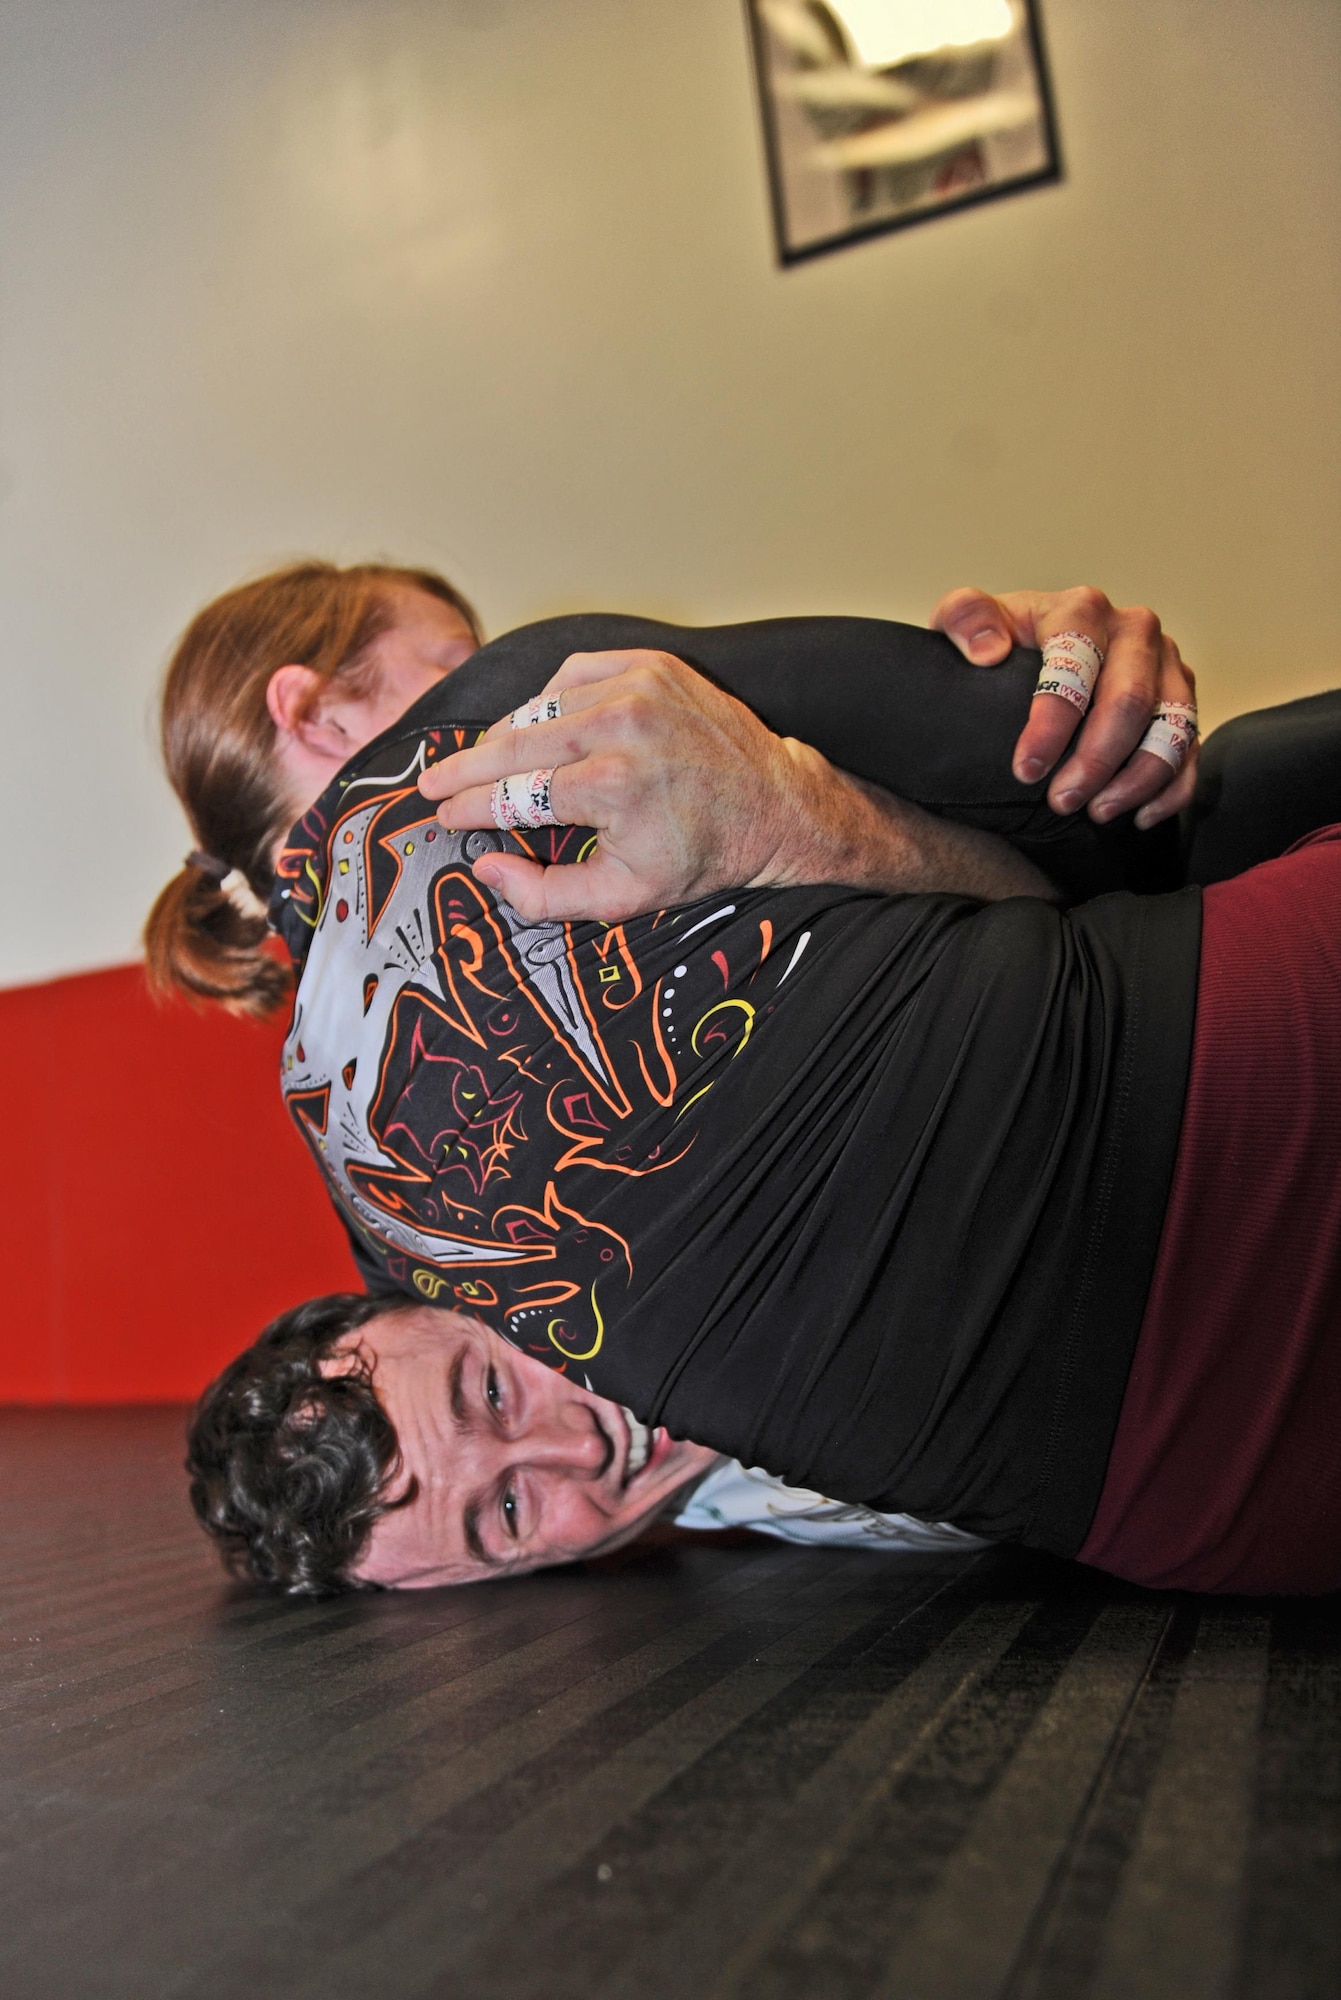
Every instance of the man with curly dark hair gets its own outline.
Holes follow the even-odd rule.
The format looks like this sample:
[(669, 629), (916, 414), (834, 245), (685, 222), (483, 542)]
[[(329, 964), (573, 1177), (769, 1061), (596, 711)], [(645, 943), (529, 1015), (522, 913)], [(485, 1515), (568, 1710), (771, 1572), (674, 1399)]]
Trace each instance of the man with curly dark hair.
[(836, 1503), (639, 1424), (632, 1413), (522, 1354), (475, 1320), (410, 1302), (340, 1293), (309, 1301), (276, 1319), (203, 1395), (191, 1426), (188, 1466), (194, 1510), (234, 1572), (298, 1596), (384, 1583), (410, 1587), (470, 1581), (597, 1555), (634, 1538), (660, 1516), (703, 1530), (742, 1525), (793, 1541), (897, 1551), (972, 1552), (980, 1540), (955, 1529)]
[(376, 1520), (388, 1507), (382, 1490), (400, 1459), (397, 1437), (373, 1390), (370, 1367), (356, 1352), (337, 1373), (324, 1366), (340, 1339), (356, 1335), (386, 1310), (384, 1302), (365, 1295), (339, 1294), (311, 1299), (277, 1319), (225, 1369), (202, 1397), (190, 1427), (187, 1465), (194, 1511), (235, 1572), (306, 1595), (338, 1588)]

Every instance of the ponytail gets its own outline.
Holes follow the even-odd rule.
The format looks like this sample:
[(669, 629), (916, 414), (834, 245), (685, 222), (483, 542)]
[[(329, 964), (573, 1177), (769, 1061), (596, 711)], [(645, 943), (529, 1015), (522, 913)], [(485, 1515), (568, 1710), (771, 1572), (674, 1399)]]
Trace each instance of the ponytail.
[(176, 990), (260, 1017), (276, 1010), (291, 989), (291, 977), (269, 938), (265, 913), (275, 884), (272, 857), (294, 816), (275, 756), (276, 738), (266, 699), (270, 677), (283, 664), (302, 664), (326, 680), (344, 679), (356, 695), (366, 690), (369, 649), (395, 621), (395, 590), (409, 588), (437, 597), (459, 613), (478, 640), (480, 625), (469, 603), (435, 572), (378, 565), (338, 566), (305, 561), (224, 594), (200, 611), (178, 644), (165, 679), (161, 720), (164, 763), (200, 846), (152, 906), (144, 937), (149, 984), (161, 996)]
[(144, 933), (149, 988), (162, 998), (175, 990), (221, 1003), (231, 1011), (264, 1017), (282, 1005), (292, 981), (286, 966), (268, 944), (269, 927), (258, 898), (244, 903), (245, 889), (231, 874), (221, 881), (214, 871), (203, 871), (192, 858), (160, 893), (151, 910)]

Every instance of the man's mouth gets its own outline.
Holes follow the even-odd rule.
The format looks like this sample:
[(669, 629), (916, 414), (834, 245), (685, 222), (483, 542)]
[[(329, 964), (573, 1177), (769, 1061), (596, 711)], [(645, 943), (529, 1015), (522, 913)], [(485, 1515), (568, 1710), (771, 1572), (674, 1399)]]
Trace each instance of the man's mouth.
[(619, 1406), (627, 1427), (629, 1440), (628, 1452), (624, 1469), (624, 1482), (625, 1486), (644, 1469), (651, 1455), (656, 1435), (655, 1431), (642, 1424), (626, 1406)]

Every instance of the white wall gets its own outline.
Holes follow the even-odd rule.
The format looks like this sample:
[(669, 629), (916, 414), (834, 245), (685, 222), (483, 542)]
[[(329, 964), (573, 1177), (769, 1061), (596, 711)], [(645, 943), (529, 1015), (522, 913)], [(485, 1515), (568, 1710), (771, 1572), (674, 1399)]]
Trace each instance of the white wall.
[(561, 608), (615, 606), (706, 619), (826, 608), (921, 617), (944, 586), (1090, 580), (1157, 605), (1201, 671), (1208, 717), (1332, 683), (1336, 673), (1338, 11), (1333, 0), (1043, 0), (1068, 174), (1064, 182), (780, 272), (774, 267), (743, 20), (734, 0), (2, 0), (0, 83), (0, 749), (9, 876), (0, 980), (22, 980), (132, 956), (143, 910), (187, 843), (152, 750), (151, 692), (173, 637), (200, 601), (245, 573), (297, 552), (384, 553), (441, 564), (480, 602), (491, 629)]

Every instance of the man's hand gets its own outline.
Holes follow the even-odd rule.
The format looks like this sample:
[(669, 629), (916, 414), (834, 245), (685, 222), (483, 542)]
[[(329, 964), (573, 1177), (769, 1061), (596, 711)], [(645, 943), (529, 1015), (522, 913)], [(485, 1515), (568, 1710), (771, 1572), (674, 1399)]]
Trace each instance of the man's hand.
[(505, 718), (476, 745), (429, 767), (418, 782), (424, 796), (441, 801), (438, 818), (455, 829), (491, 827), (494, 781), (538, 769), (550, 770), (549, 802), (558, 822), (597, 828), (595, 851), (575, 865), (544, 867), (517, 854), (492, 852), (475, 863), (475, 875), (530, 920), (596, 919), (612, 922), (730, 888), (829, 882), (886, 890), (959, 890), (989, 899), (1015, 894), (1052, 894), (1045, 878), (996, 838), (936, 818), (840, 772), (809, 745), (776, 736), (745, 706), (671, 655), (641, 650), (571, 655), (542, 693), (563, 698), (560, 717), (517, 729)]
[(1037, 695), (1016, 749), (1013, 768), (1021, 782), (1034, 782), (1051, 770), (1075, 737), (1074, 746), (1049, 785), (1048, 800), (1055, 811), (1068, 815), (1087, 805), (1091, 819), (1101, 822), (1138, 806), (1136, 825), (1144, 830), (1179, 811), (1192, 798), (1198, 749), (1195, 743), (1180, 772), (1139, 746), (1158, 702), (1195, 704), (1195, 678), (1153, 612), (1144, 607), (1118, 608), (1099, 590), (1085, 587), (1055, 593), (1023, 592), (994, 597), (972, 588), (955, 589), (939, 600), (930, 625), (946, 633), (969, 662), (986, 667), (1001, 664), (1014, 644), (1037, 648), (1063, 631), (1084, 633), (1105, 657), (1093, 701), (1078, 734), (1076, 710), (1054, 694)]

